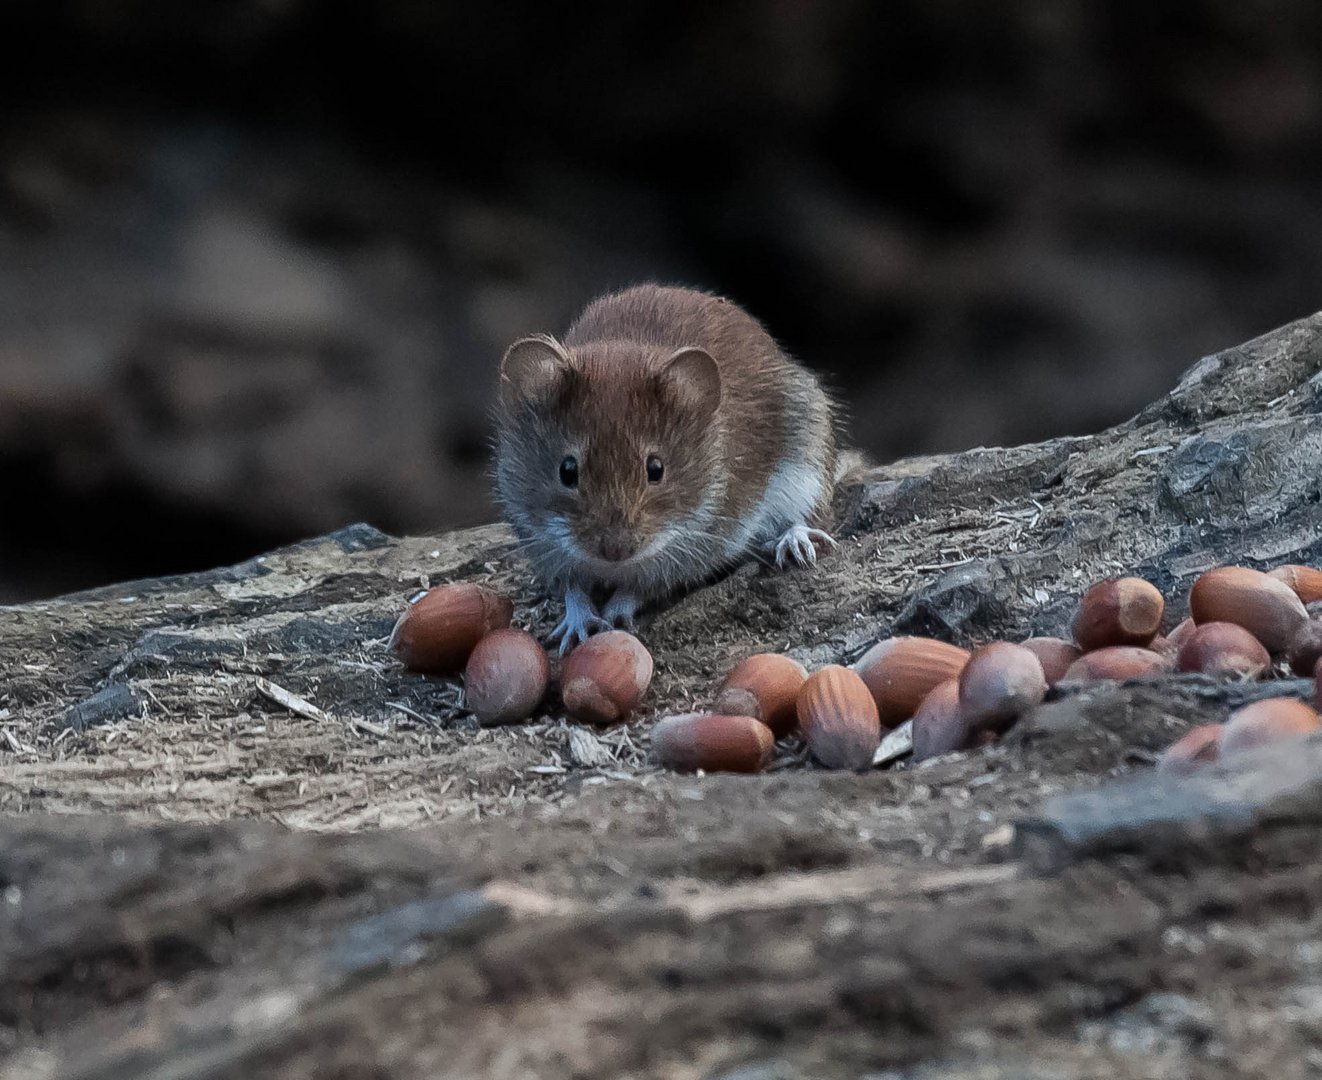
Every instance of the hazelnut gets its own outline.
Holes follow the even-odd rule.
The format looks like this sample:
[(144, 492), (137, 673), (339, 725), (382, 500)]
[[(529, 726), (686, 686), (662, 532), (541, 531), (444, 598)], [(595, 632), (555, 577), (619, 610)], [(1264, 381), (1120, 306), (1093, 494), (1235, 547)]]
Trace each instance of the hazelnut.
[(913, 715), (929, 692), (938, 684), (958, 675), (970, 657), (968, 650), (934, 639), (919, 637), (897, 637), (884, 640), (871, 647), (852, 667), (863, 680), (875, 700), (881, 725), (887, 729), (895, 727)]
[(1074, 639), (1085, 652), (1109, 646), (1124, 645), (1147, 646), (1159, 631), (1164, 610), (1164, 601), (1158, 589), (1147, 581), (1134, 577), (1122, 577), (1103, 581), (1091, 587), (1082, 598), (1073, 626)]
[(1198, 626), (1188, 634), (1178, 654), (1177, 669), (1183, 672), (1199, 672), (1217, 678), (1240, 677), (1257, 678), (1270, 668), (1271, 660), (1267, 651), (1257, 639), (1240, 625), (1224, 622), (1209, 622)]
[(1216, 761), (1219, 756), (1223, 726), (1215, 723), (1197, 726), (1186, 733), (1183, 737), (1163, 751), (1157, 761), (1157, 770), (1178, 775), (1183, 775)]
[(1292, 640), (1287, 652), (1287, 657), (1291, 670), (1297, 675), (1306, 677), (1312, 675), (1319, 659), (1322, 655), (1322, 623), (1311, 619), (1301, 627)]
[(409, 669), (426, 674), (447, 675), (461, 671), (479, 640), (490, 631), (509, 626), (513, 611), (512, 601), (507, 597), (472, 583), (453, 583), (433, 588), (412, 601), (397, 621), (387, 645)]
[(610, 724), (624, 721), (638, 704), (649, 686), (653, 671), (652, 656), (639, 640), (625, 631), (608, 631), (596, 635), (579, 645), (568, 656), (561, 673), (561, 694), (567, 713), (578, 720), (595, 724)]
[(1169, 671), (1173, 661), (1167, 656), (1149, 649), (1131, 646), (1113, 646), (1087, 653), (1074, 663), (1067, 672), (1063, 681), (1124, 681), (1153, 676)]
[(1009, 728), (1021, 714), (1040, 703), (1046, 694), (1047, 685), (1042, 665), (1033, 651), (1017, 644), (994, 642), (975, 651), (959, 676), (958, 689), (962, 716), (972, 738), (983, 732), (998, 734)]
[(796, 702), (799, 691), (807, 677), (807, 671), (799, 662), (781, 654), (755, 654), (737, 664), (721, 684), (713, 708), (714, 713), (750, 716), (760, 719), (778, 737), (790, 733), (797, 723)]
[(912, 735), (913, 761), (918, 762), (963, 748), (967, 740), (967, 729), (961, 710), (959, 698), (959, 679), (953, 678), (937, 685), (926, 697), (912, 719)]
[(1322, 570), (1302, 565), (1285, 565), (1268, 572), (1268, 576), (1283, 582), (1291, 588), (1305, 605), (1322, 600)]
[(665, 717), (651, 731), (651, 745), (661, 763), (675, 770), (692, 771), (754, 773), (764, 768), (771, 758), (774, 746), (774, 734), (765, 724), (751, 716), (698, 713), (690, 713)]
[(470, 655), (464, 674), (466, 703), (483, 727), (520, 721), (530, 717), (545, 695), (550, 677), (550, 662), (544, 650), (532, 635), (523, 630), (506, 628), (495, 630), (483, 637)]
[(798, 696), (796, 705), (799, 727), (813, 756), (827, 768), (860, 769), (869, 766), (880, 741), (880, 725), (876, 703), (863, 679), (849, 668), (833, 665), (817, 671), (806, 680)]
[(1322, 719), (1313, 708), (1301, 701), (1291, 698), (1270, 698), (1247, 705), (1232, 713), (1225, 726), (1221, 741), (1221, 753), (1226, 754), (1263, 745), (1280, 740), (1304, 736), (1322, 727)]
[(1082, 655), (1081, 649), (1073, 643), (1057, 637), (1032, 637), (1020, 643), (1036, 655), (1042, 667), (1048, 686), (1053, 686), (1063, 678), (1070, 665)]
[(1216, 621), (1230, 622), (1242, 626), (1252, 634), (1273, 654), (1283, 652), (1295, 634), (1309, 617), (1303, 603), (1287, 583), (1259, 571), (1242, 567), (1222, 567), (1205, 572), (1195, 583), (1190, 594), (1190, 613), (1197, 624)]

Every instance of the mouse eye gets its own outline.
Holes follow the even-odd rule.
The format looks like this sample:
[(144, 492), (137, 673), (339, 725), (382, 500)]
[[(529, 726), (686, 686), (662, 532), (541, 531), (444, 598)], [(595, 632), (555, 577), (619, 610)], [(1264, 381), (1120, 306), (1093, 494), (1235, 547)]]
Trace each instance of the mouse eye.
[(649, 483), (659, 483), (664, 474), (664, 466), (660, 458), (656, 455), (649, 455), (646, 462), (647, 475)]
[(559, 468), (559, 478), (562, 484), (569, 488), (576, 488), (579, 480), (579, 466), (576, 456), (568, 455), (561, 461)]

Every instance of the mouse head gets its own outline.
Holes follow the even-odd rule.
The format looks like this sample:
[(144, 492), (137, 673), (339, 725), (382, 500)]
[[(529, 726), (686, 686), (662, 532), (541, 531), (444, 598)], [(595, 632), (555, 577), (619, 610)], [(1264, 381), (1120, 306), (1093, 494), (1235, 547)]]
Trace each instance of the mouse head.
[(608, 342), (568, 348), (548, 336), (522, 338), (508, 349), (502, 363), (498, 411), (497, 488), (510, 521), (526, 540), (547, 546), (541, 557), (588, 569), (595, 580), (621, 582), (643, 575), (676, 542), (712, 531), (714, 484), (721, 475), (721, 437), (714, 418), (723, 390), (715, 360), (702, 348), (661, 349), (636, 343)]

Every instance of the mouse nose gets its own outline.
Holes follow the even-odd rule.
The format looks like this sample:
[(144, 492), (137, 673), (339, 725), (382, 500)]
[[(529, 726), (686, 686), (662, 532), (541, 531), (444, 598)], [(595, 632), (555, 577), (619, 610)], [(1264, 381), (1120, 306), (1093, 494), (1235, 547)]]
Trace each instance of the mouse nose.
[(634, 554), (636, 550), (636, 545), (631, 539), (622, 533), (612, 532), (601, 535), (599, 542), (598, 549), (602, 558), (608, 561), (616, 562), (625, 560)]

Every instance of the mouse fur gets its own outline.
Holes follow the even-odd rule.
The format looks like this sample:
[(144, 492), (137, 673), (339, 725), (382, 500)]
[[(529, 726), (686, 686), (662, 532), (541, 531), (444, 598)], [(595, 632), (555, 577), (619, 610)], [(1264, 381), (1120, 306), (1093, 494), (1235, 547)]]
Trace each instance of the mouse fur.
[(645, 284), (601, 297), (591, 302), (561, 338), (537, 334), (511, 344), (502, 361), (495, 421), (497, 498), (539, 581), (565, 593), (566, 614), (551, 636), (566, 651), (595, 631), (613, 627), (631, 628), (640, 605), (697, 585), (751, 556), (782, 565), (815, 563), (818, 547), (835, 545), (825, 530), (836, 466), (835, 408), (813, 374), (786, 355), (757, 320), (726, 298), (687, 288)]

